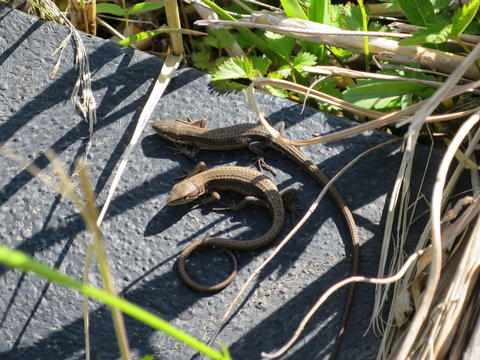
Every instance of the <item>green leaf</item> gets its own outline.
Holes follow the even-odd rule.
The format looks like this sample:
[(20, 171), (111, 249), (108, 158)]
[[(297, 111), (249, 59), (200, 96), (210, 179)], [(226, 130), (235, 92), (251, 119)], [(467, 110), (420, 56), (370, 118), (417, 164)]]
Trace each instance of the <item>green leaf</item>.
[(316, 63), (317, 58), (315, 55), (305, 52), (301, 52), (294, 57), (293, 62), (293, 67), (301, 71), (303, 66), (314, 66)]
[[(417, 79), (424, 80), (437, 81), (436, 77), (430, 74), (423, 72), (416, 71), (399, 68), (400, 69), (385, 69), (381, 73), (389, 75), (399, 76), (404, 77)], [(412, 63), (408, 65), (413, 68), (419, 68), (419, 67), (418, 63)]]
[(467, 4), (456, 10), (453, 16), (452, 23), (453, 21), (452, 32), (452, 36), (456, 37), (460, 36), (465, 30), (470, 23), (474, 18), (479, 8), (480, 4), (480, 0), (473, 0)]
[(431, 43), (436, 44), (445, 42), (449, 38), (451, 37), (452, 25), (450, 24), (446, 24), (441, 21), (438, 21), (433, 24), (428, 24), (426, 29), (421, 29), (414, 33), (412, 37), (404, 39), (399, 42), (399, 45), (405, 46), (408, 45), (416, 45), (420, 44)]
[(331, 46), (329, 49), (336, 57), (342, 60), (349, 58), (355, 54), (355, 52), (352, 52), (352, 51), (340, 48), (338, 48)]
[(145, 2), (141, 3), (138, 3), (129, 8), (128, 9), (127, 11), (129, 15), (132, 15), (146, 12), (162, 8), (164, 7), (164, 3), (156, 2)]
[(362, 25), (363, 21), (362, 18), (362, 14), (360, 8), (349, 3), (345, 7), (345, 17), (346, 27), (351, 30), (362, 30)]
[(276, 71), (270, 73), (269, 76), (269, 77), (280, 78), (286, 78), (290, 76), (292, 72), (293, 68), (289, 65), (284, 65), (277, 68)]
[(340, 98), (341, 94), (341, 92), (339, 88), (337, 88), (335, 79), (331, 77), (328, 77), (317, 83), (314, 87), (314, 89), (325, 93), (330, 95), (335, 96)]
[(451, 1), (452, 0), (430, 0), (434, 9), (435, 12), (438, 13), (443, 10), (448, 6)]
[(288, 91), (282, 88), (268, 85), (266, 85), (265, 88), (273, 95), (278, 97), (287, 98), (288, 96)]
[(110, 3), (98, 3), (96, 6), (96, 12), (99, 13), (104, 13), (124, 17), (126, 13), (123, 8), (116, 4)]
[(210, 68), (211, 64), (210, 62), (211, 58), (211, 48), (207, 47), (204, 46), (200, 51), (192, 53), (192, 60), (195, 67), (200, 69), (203, 70), (207, 70)]
[(117, 43), (120, 45), (129, 46), (136, 43), (158, 34), (167, 31), (161, 31), (151, 30), (153, 31), (149, 31), (141, 32), (139, 33), (121, 40)]
[(396, 0), (404, 12), (407, 18), (412, 25), (425, 26), (435, 18), (434, 8), (430, 0)]
[[(262, 39), (246, 28), (240, 27), (235, 28), (252, 44), (254, 45), (268, 57), (273, 61), (271, 62), (287, 63), (287, 59), (270, 46)], [(203, 0), (203, 3), (207, 4), (214, 12), (218, 14), (221, 19), (228, 20), (236, 21), (236, 19), (231, 15), (227, 13), (220, 7), (211, 0)]]
[(213, 73), (213, 77), (212, 80), (224, 80), (228, 79), (249, 78), (255, 76), (255, 74), (252, 61), (246, 57), (233, 57), (235, 58), (230, 58), (220, 65), (218, 67)]
[(248, 88), (249, 87), (245, 85), (240, 83), (233, 80), (213, 80), (212, 79), (211, 84), (215, 89), (226, 92), (238, 92), (244, 90)]
[(147, 355), (143, 356), (140, 360), (154, 360), (154, 356), (152, 355)]
[(327, 25), (330, 25), (330, 12), (331, 0), (311, 0), (310, 5), (308, 9), (308, 20)]
[(190, 31), (187, 29), (179, 29), (163, 28), (159, 28), (159, 29), (142, 32), (139, 33), (121, 40), (117, 43), (120, 45), (128, 46), (153, 36), (157, 35), (161, 33), (184, 33)]
[(233, 44), (234, 42), (234, 38), (227, 29), (208, 29), (207, 31), (209, 35), (204, 39), (205, 43), (209, 45), (218, 49), (222, 49)]
[(258, 71), (260, 74), (264, 75), (266, 74), (269, 67), (272, 63), (270, 59), (264, 56), (261, 57), (257, 56), (251, 56), (250, 58), (252, 62), (253, 66), (254, 69)]
[(345, 17), (344, 10), (344, 5), (331, 5), (330, 10), (330, 25), (341, 29), (345, 29), (346, 27)]
[(279, 52), (279, 53), (288, 58), (292, 52), (295, 45), (296, 40), (291, 37), (279, 34), (274, 33), (267, 30), (264, 35), (265, 41)]
[(298, 2), (297, 0), (280, 0), (280, 1), (285, 12), (289, 17), (297, 18), (305, 20), (307, 20), (307, 17), (301, 6)]
[(356, 85), (349, 86), (342, 94), (342, 99), (358, 106), (370, 109), (381, 110), (388, 110), (394, 107), (399, 107), (405, 105), (401, 103), (407, 98), (401, 98), (405, 95), (412, 94), (424, 98), (430, 96), (433, 92), (433, 90), (423, 85), (410, 82), (384, 81), (371, 80), (358, 80)]

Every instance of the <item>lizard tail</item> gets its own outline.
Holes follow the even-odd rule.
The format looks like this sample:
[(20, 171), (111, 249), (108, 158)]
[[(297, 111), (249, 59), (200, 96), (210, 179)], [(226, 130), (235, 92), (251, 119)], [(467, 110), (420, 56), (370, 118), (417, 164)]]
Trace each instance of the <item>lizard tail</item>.
[[(177, 268), (181, 279), (186, 285), (195, 290), (202, 292), (216, 292), (221, 290), (228, 286), (233, 281), (237, 274), (238, 270), (238, 264), (235, 256), (231, 251), (226, 248), (222, 247), (224, 239), (216, 238), (202, 238), (204, 239), (199, 239), (193, 242), (182, 251), (177, 263)], [(202, 247), (213, 247), (218, 246), (222, 248), (222, 250), (228, 253), (232, 260), (232, 270), (229, 276), (221, 282), (210, 286), (200, 284), (194, 281), (186, 271), (186, 262), (191, 253)]]

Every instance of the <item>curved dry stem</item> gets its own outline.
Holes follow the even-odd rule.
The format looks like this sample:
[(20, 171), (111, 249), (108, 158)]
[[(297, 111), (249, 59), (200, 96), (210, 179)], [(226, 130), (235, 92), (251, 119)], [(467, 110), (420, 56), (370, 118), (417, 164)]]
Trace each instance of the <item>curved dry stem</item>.
[(399, 76), (377, 73), (367, 72), (349, 69), (336, 66), (303, 66), (302, 70), (313, 73), (331, 76), (341, 76), (348, 77), (354, 79), (375, 79), (389, 81), (401, 81), (412, 82), (435, 88), (442, 87), (443, 83), (438, 81), (434, 81), (414, 78), (410, 78)]
[[(361, 133), (381, 127), (397, 123), (406, 117), (414, 113), (423, 107), (428, 100), (422, 101), (402, 110), (392, 113), (385, 114), (378, 118), (362, 124), (330, 134), (323, 135), (305, 140), (293, 141), (284, 137), (275, 130), (262, 115), (254, 96), (254, 85), (270, 85), (283, 87), (290, 90), (297, 91), (306, 94), (309, 88), (303, 86), (291, 83), (285, 80), (273, 79), (255, 79), (250, 85), (247, 90), (247, 97), (251, 106), (257, 114), (259, 120), (274, 138), (282, 143), (298, 147), (338, 140), (357, 135)], [(467, 84), (455, 87), (445, 98), (453, 97), (467, 92), (471, 92), (480, 86), (480, 80), (478, 80)], [(427, 121), (431, 119), (435, 120), (436, 118), (427, 117)], [(314, 95), (315, 90), (309, 92)], [(325, 99), (320, 101), (326, 101), (326, 97)]]
[[(480, 110), (470, 117), (459, 129), (449, 145), (438, 170), (437, 177), (432, 196), (431, 222), (432, 226), (432, 234), (431, 238), (432, 250), (432, 259), (430, 271), (424, 292), (414, 317), (408, 329), (398, 350), (392, 355), (392, 359), (406, 359), (411, 351), (414, 343), (429, 313), (440, 277), (442, 264), (441, 228), (440, 229), (442, 202), (442, 195), (446, 179), (448, 169), (455, 154), (464, 138), (478, 121), (480, 113)], [(411, 154), (414, 148), (414, 142), (419, 130), (426, 120), (427, 117), (447, 95), (455, 84), (466, 70), (468, 63), (475, 61), (480, 52), (480, 43), (475, 48), (466, 59), (467, 64), (454, 71), (447, 81), (444, 84), (426, 103), (424, 107), (419, 111), (415, 120), (411, 122), (407, 135), (407, 142), (406, 153)]]
[(398, 351), (391, 357), (394, 359), (407, 359), (408, 355), (411, 350), (416, 338), (428, 315), (440, 277), (442, 262), (441, 221), (442, 195), (449, 167), (455, 155), (463, 140), (480, 119), (480, 111), (476, 111), (459, 129), (449, 145), (438, 170), (437, 177), (432, 196), (431, 217), (432, 228), (431, 245), (432, 260), (431, 264), (431, 268), (421, 302), (420, 306), (417, 311)]
[(308, 323), (321, 306), (330, 296), (343, 287), (352, 283), (362, 282), (381, 285), (392, 283), (401, 279), (405, 274), (411, 265), (416, 261), (418, 257), (422, 256), (425, 251), (424, 248), (411, 255), (400, 270), (393, 276), (385, 278), (370, 278), (359, 276), (351, 277), (337, 283), (324, 292), (302, 320), (291, 339), (281, 348), (277, 351), (273, 353), (266, 353), (262, 352), (261, 355), (266, 358), (272, 359), (283, 355), (293, 344), (299, 337)]
[(399, 141), (401, 139), (394, 139), (378, 145), (364, 152), (359, 155), (343, 168), (328, 182), (302, 218), (297, 224), (275, 248), (271, 254), (253, 271), (251, 275), (244, 284), (226, 311), (216, 332), (209, 342), (210, 345), (226, 323), (228, 319), (232, 314), (235, 307), (246, 292), (249, 286), (255, 278), (261, 271), (276, 255), (288, 242), (304, 224), (313, 213), (318, 206), (321, 200), (335, 181), (360, 160), (374, 152), (382, 148), (393, 144)]
[(371, 110), (355, 105), (333, 96), (311, 88), (282, 79), (264, 78), (258, 78), (253, 81), (255, 86), (263, 86), (268, 85), (273, 86), (277, 86), (306, 95), (308, 94), (311, 97), (315, 99), (344, 109), (361, 116), (364, 116), (376, 119), (384, 115), (382, 112)]

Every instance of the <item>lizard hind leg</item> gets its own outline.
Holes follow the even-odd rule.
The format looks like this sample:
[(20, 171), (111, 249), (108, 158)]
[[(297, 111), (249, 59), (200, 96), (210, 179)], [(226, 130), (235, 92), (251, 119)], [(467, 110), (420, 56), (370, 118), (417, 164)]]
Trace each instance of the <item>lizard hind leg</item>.
[(292, 188), (288, 189), (285, 189), (280, 192), (284, 205), (285, 209), (289, 210), (291, 212), (292, 218), (292, 223), (294, 223), (295, 217), (301, 218), (300, 217), (300, 210), (304, 210), (296, 204), (297, 196), (297, 190)]
[[(275, 177), (276, 173), (275, 170), (268, 165), (265, 160), (267, 157), (273, 160), (275, 159), (275, 157), (266, 155), (264, 150), (270, 146), (264, 141), (253, 141), (248, 144), (248, 149), (256, 155), (253, 159), (258, 169), (262, 172), (264, 168), (271, 172)], [(285, 123), (282, 121), (275, 124), (274, 127), (278, 132), (282, 134), (285, 128)]]
[(268, 165), (265, 160), (266, 156), (267, 157), (271, 159), (276, 159), (272, 156), (267, 156), (265, 153), (264, 149), (269, 146), (267, 146), (264, 141), (253, 141), (255, 142), (251, 142), (248, 146), (249, 150), (256, 155), (253, 159), (259, 171), (263, 172), (263, 168), (265, 168), (269, 171), (274, 175), (276, 175), (276, 174), (275, 170)]

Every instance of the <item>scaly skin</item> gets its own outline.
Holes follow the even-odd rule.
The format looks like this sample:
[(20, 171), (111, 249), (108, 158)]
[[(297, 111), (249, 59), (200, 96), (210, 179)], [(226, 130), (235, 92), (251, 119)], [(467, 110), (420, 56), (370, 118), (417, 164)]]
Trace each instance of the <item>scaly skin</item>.
[(267, 177), (258, 171), (238, 166), (224, 166), (201, 172), (184, 180), (173, 187), (168, 197), (167, 204), (172, 205), (182, 204), (192, 201), (205, 194), (228, 190), (237, 192), (249, 197), (253, 196), (255, 200), (260, 199), (269, 210), (272, 217), (272, 224), (269, 230), (261, 236), (250, 240), (239, 240), (220, 238), (206, 238), (198, 239), (189, 244), (182, 252), (178, 261), (178, 269), (181, 279), (190, 287), (198, 291), (207, 292), (219, 291), (229, 285), (236, 275), (236, 261), (234, 256), (230, 253), (234, 262), (234, 269), (227, 279), (213, 286), (204, 286), (193, 281), (187, 273), (185, 267), (186, 261), (192, 252), (202, 247), (217, 247), (225, 249), (252, 250), (266, 246), (273, 241), (282, 229), (284, 221), (284, 206), (282, 197), (274, 183)]
[[(153, 128), (160, 136), (177, 144), (189, 145), (195, 148), (190, 153), (185, 150), (181, 151), (190, 157), (195, 157), (199, 149), (218, 150), (230, 150), (248, 147), (260, 156), (253, 145), (261, 143), (261, 147), (267, 147), (275, 149), (286, 155), (300, 166), (322, 186), (326, 185), (329, 180), (326, 176), (316, 165), (294, 146), (286, 145), (275, 140), (264, 127), (256, 124), (246, 123), (220, 128), (207, 129), (204, 121), (194, 123), (172, 119), (166, 119), (153, 123)], [(358, 275), (359, 257), (359, 238), (357, 228), (351, 211), (340, 193), (335, 187), (331, 186), (327, 191), (343, 214), (350, 233), (352, 244), (352, 276)], [(341, 326), (336, 342), (332, 358), (334, 358), (339, 347), (341, 339), (344, 333), (354, 295), (354, 283), (349, 289)]]

